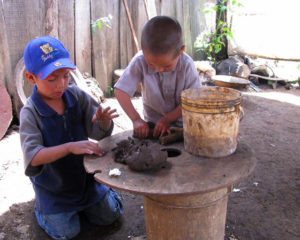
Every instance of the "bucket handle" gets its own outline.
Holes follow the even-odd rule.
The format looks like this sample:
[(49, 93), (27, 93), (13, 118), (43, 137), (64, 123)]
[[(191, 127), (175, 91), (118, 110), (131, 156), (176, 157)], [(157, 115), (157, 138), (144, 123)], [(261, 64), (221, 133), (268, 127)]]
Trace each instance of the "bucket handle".
[(241, 106), (239, 106), (240, 114), (240, 121), (242, 121), (244, 117), (245, 113), (243, 107)]

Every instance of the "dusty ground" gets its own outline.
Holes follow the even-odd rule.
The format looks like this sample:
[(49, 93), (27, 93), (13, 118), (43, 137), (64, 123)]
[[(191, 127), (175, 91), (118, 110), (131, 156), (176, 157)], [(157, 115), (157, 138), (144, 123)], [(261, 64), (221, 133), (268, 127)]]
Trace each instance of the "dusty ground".
[[(286, 90), (282, 86), (274, 91), (268, 88), (261, 93), (251, 92), (243, 92), (243, 104), (246, 114), (240, 126), (240, 134), (239, 139), (249, 144), (255, 152), (258, 161), (255, 170), (248, 178), (234, 186), (234, 190), (229, 198), (226, 227), (226, 239), (252, 240), (293, 240), (300, 239), (300, 162), (299, 158), (300, 154), (299, 140), (300, 136), (300, 90)], [(34, 218), (33, 207), (33, 192), (28, 178), (24, 176), (22, 157), (19, 141), (18, 129), (16, 125), (12, 125), (7, 134), (0, 142), (1, 161), (0, 168), (0, 240), (6, 239), (10, 240), (17, 239), (33, 239), (40, 240), (49, 239), (45, 233), (38, 227)], [(121, 220), (110, 227), (104, 228), (91, 225), (82, 217), (82, 231), (76, 239), (84, 239), (123, 240), (145, 235), (145, 225), (143, 215), (143, 202), (142, 197), (119, 191), (124, 200), (125, 212)], [(110, 99), (104, 104), (116, 106), (121, 116), (116, 122), (115, 133), (131, 128), (131, 124), (116, 103), (116, 99)], [(140, 99), (135, 99), (134, 103), (138, 110), (141, 110)]]

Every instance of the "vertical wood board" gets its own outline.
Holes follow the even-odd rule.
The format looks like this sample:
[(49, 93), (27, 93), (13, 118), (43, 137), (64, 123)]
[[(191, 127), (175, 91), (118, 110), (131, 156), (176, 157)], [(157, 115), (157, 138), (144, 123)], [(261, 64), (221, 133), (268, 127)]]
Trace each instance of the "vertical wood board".
[[(134, 43), (131, 32), (124, 5), (122, 0), (120, 0), (120, 55), (120, 62), (121, 68), (126, 68), (126, 67), (136, 52), (134, 45)], [(132, 21), (133, 23), (134, 29), (136, 29), (136, 23), (135, 19), (132, 14), (132, 10), (134, 5), (136, 6), (136, 2), (132, 1), (127, 1), (130, 14), (131, 14)]]
[(58, 38), (58, 0), (46, 0), (45, 3), (45, 13), (46, 11), (45, 18), (45, 35), (50, 36), (57, 38)]
[(6, 86), (10, 95), (12, 95), (14, 90), (14, 88), (12, 82), (10, 81), (9, 80), (12, 75), (11, 67), (10, 62), (10, 57), (8, 44), (7, 39), (7, 34), (6, 29), (3, 12), (3, 8), (2, 1), (0, 1), (0, 60), (1, 58), (0, 65), (0, 83), (1, 83)]
[(95, 0), (91, 0), (91, 20), (95, 21), (100, 18), (105, 17), (112, 16), (112, 25), (110, 29), (106, 26), (102, 25), (101, 29), (97, 28), (92, 36), (93, 64), (93, 68), (94, 76), (100, 84), (101, 89), (107, 94), (108, 90), (108, 87), (112, 87), (112, 77), (113, 71), (117, 66), (118, 59), (119, 55), (119, 45), (118, 36), (119, 26), (118, 22), (119, 14), (118, 15), (119, 7), (119, 1), (115, 0), (111, 1), (107, 0), (100, 2)]
[(59, 1), (58, 4), (58, 37), (63, 44), (69, 52), (70, 56), (74, 63), (75, 63), (74, 50), (75, 52), (74, 46), (75, 48), (75, 28), (74, 30), (75, 24), (74, 13), (75, 9), (74, 0), (69, 0), (67, 1)]
[(92, 56), (91, 35), (91, 31), (90, 0), (75, 0), (75, 61), (78, 68), (81, 72), (87, 72), (92, 74), (92, 60), (93, 62)]

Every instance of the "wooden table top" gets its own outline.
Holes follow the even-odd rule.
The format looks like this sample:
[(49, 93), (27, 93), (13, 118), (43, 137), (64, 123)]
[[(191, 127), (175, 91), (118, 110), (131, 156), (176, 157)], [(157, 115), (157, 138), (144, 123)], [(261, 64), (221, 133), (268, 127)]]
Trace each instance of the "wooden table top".
[[(132, 136), (132, 131), (126, 131), (106, 138), (99, 141), (100, 147), (106, 152), (106, 156), (100, 157), (93, 155), (86, 155), (84, 158), (84, 164), (85, 168), (88, 173), (94, 173), (95, 178), (98, 182), (114, 188), (137, 194), (146, 195), (156, 195), (160, 196), (167, 195), (183, 195), (203, 193), (212, 191), (229, 186), (240, 181), (248, 176), (253, 170), (256, 163), (256, 159), (250, 147), (243, 143), (239, 143), (236, 152), (229, 156), (220, 158), (209, 158), (192, 155), (185, 151), (183, 142), (176, 143), (160, 147), (163, 149), (174, 149), (182, 153), (176, 157), (168, 157), (166, 167), (155, 171), (135, 172), (128, 168), (128, 166), (114, 161), (112, 155), (111, 149), (116, 148), (116, 143), (127, 138)], [(117, 167), (121, 172), (121, 176), (109, 177), (109, 171)]]

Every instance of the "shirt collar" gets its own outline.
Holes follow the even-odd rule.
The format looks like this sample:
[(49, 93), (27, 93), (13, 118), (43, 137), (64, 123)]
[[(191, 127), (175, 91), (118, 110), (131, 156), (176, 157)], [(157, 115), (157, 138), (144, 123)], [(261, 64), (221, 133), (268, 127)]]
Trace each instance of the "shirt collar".
[[(179, 57), (178, 61), (175, 67), (170, 71), (168, 72), (171, 72), (180, 71), (182, 66), (182, 53)], [(145, 59), (144, 57), (144, 59), (145, 63), (147, 67), (147, 73), (151, 75), (152, 74), (154, 74), (159, 73), (153, 69), (149, 67)]]
[[(45, 117), (50, 117), (57, 114), (57, 112), (52, 109), (49, 105), (44, 102), (37, 92), (37, 88), (35, 84), (33, 87), (33, 91), (30, 97), (30, 98), (34, 104), (36, 109), (39, 113), (41, 115)], [(72, 93), (67, 89), (63, 94), (62, 97), (64, 101), (66, 109), (69, 108), (70, 108), (75, 105), (76, 100)]]

